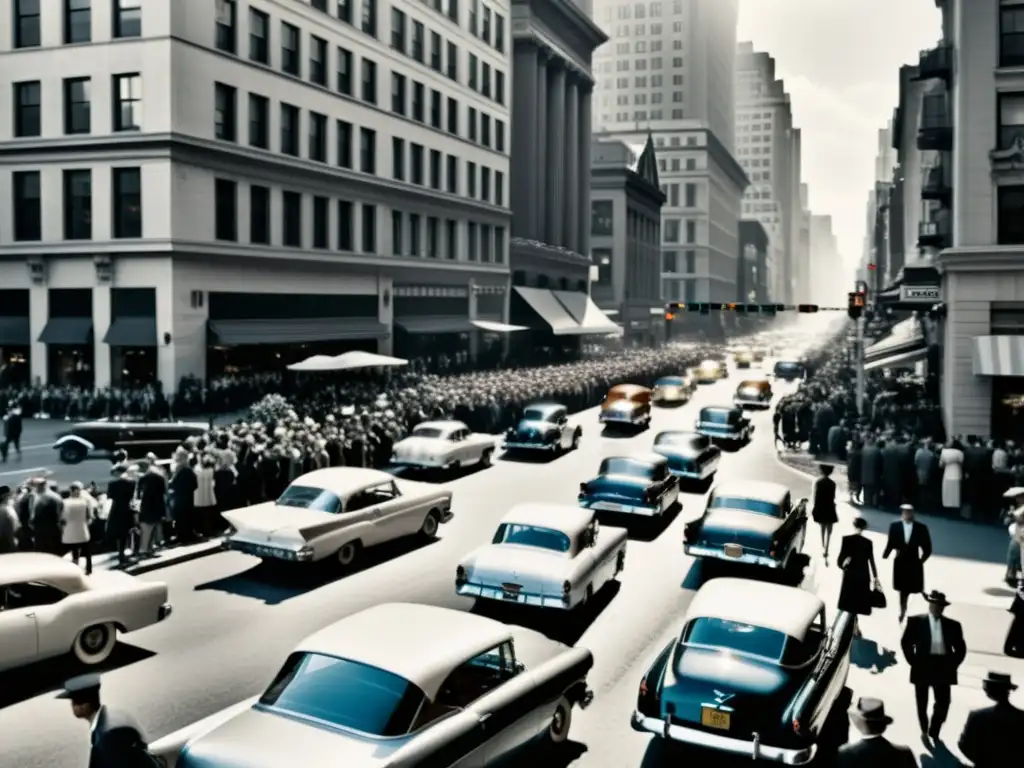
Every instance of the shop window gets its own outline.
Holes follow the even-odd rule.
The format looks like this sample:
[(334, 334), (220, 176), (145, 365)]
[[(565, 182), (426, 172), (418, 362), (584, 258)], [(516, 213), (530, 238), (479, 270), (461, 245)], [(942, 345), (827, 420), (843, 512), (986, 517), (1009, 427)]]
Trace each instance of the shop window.
[(594, 201), (592, 204), (592, 235), (597, 236), (611, 236), (614, 232), (614, 205), (612, 201)]
[(997, 188), (998, 192), (998, 230), (997, 235), (999, 245), (1015, 245), (1024, 244), (1024, 185), (1002, 185)]
[(611, 286), (612, 282), (612, 251), (609, 249), (593, 249), (592, 254), (592, 259), (598, 266), (598, 277), (596, 284), (602, 286)]

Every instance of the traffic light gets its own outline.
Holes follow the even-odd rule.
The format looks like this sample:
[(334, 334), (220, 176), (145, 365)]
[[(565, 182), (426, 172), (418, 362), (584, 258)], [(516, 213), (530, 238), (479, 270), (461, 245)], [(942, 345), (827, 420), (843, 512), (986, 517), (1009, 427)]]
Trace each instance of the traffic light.
[(860, 292), (855, 291), (848, 294), (848, 316), (852, 319), (857, 319), (862, 316), (865, 308), (865, 294)]
[(670, 312), (666, 312), (665, 315), (665, 319), (666, 321), (670, 321), (674, 320), (675, 317), (674, 313)]

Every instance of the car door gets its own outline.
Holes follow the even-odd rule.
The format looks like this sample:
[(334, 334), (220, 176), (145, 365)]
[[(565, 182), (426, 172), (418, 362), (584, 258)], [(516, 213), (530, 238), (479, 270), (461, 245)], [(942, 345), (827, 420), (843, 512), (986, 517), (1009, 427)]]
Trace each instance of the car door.
[(344, 513), (346, 525), (358, 526), (363, 533), (361, 537), (364, 546), (372, 546), (387, 540), (380, 538), (387, 530), (386, 526), (376, 524), (383, 513), (378, 497), (368, 490), (354, 493), (345, 500)]
[(392, 481), (371, 490), (376, 499), (374, 524), (379, 530), (377, 537), (379, 541), (386, 541), (414, 534), (421, 528), (423, 517), (422, 508), (417, 500), (403, 495), (396, 482)]
[(26, 606), (17, 588), (23, 585), (0, 585), (0, 639), (0, 671), (13, 668), (34, 662), (37, 658), (39, 649), (36, 613), (31, 606)]

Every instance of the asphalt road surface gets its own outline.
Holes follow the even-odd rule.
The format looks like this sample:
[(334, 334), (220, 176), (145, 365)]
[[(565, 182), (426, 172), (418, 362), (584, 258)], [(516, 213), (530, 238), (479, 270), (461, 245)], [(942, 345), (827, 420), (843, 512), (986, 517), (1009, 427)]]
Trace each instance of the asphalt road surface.
[[(526, 500), (574, 504), (579, 482), (592, 476), (602, 457), (649, 449), (658, 430), (691, 427), (700, 406), (729, 401), (738, 378), (735, 372), (729, 380), (700, 389), (689, 406), (656, 412), (652, 428), (631, 438), (602, 437), (594, 409), (572, 417), (585, 430), (581, 449), (547, 464), (498, 461), (495, 467), (453, 480), (455, 520), (443, 527), (439, 541), (421, 548), (393, 547), (347, 578), (302, 580), (267, 571), (246, 555), (224, 552), (140, 577), (168, 583), (175, 611), (168, 621), (129, 636), (103, 675), (105, 700), (133, 711), (153, 739), (261, 691), (295, 644), (304, 636), (351, 613), (383, 601), (412, 601), (469, 610), (471, 601), (453, 595), (454, 568), (460, 556), (489, 539), (498, 520), (512, 504)], [(637, 768), (664, 764), (658, 744), (628, 727), (638, 683), (651, 660), (679, 629), (688, 604), (700, 582), (700, 567), (682, 553), (682, 525), (702, 512), (703, 495), (684, 495), (682, 511), (659, 530), (632, 537), (620, 586), (597, 596), (590, 618), (553, 631), (553, 623), (525, 615), (514, 619), (527, 628), (517, 634), (517, 649), (528, 665), (551, 652), (550, 638), (591, 648), (597, 661), (588, 681), (597, 695), (590, 709), (575, 714), (570, 748), (561, 764), (599, 768)], [(979, 680), (987, 667), (1024, 675), (1024, 664), (1003, 658), (1000, 651), (1008, 620), (1009, 592), (1000, 588), (1006, 544), (1003, 533), (958, 522), (931, 521), (936, 555), (928, 567), (928, 588), (944, 589), (954, 603), (949, 614), (964, 621), (970, 650), (947, 729), (954, 745), (967, 711), (983, 702)], [(0, 677), (0, 767), (5, 768), (78, 768), (88, 754), (88, 727), (72, 718), (66, 702), (54, 699), (54, 692), (73, 669), (54, 662)], [(850, 683), (856, 695), (882, 695), (896, 721), (892, 735), (922, 753), (903, 659), (885, 650), (898, 647), (899, 628), (893, 608), (862, 622), (867, 641), (859, 645)], [(752, 479), (785, 482), (798, 497), (809, 494), (810, 479), (779, 464), (772, 448), (770, 414), (757, 414), (755, 442), (723, 458), (717, 480)], [(834, 605), (839, 585), (838, 569), (821, 565), (815, 536), (808, 536), (808, 552), (815, 556), (804, 583)], [(877, 549), (886, 515), (870, 513)], [(937, 762), (926, 753), (922, 765), (955, 765), (940, 751)], [(852, 511), (843, 508), (840, 534), (848, 532)], [(890, 580), (890, 565), (882, 564), (883, 580)]]

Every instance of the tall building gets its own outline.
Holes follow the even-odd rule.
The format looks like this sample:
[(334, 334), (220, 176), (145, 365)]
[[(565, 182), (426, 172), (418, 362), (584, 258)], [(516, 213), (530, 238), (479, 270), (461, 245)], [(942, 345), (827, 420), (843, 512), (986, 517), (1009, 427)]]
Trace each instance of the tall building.
[(802, 182), (799, 186), (799, 208), (800, 212), (799, 225), (797, 232), (798, 238), (796, 256), (797, 291), (796, 295), (798, 303), (823, 303), (819, 301), (820, 295), (816, 290), (818, 286), (817, 276), (813, 274), (814, 264), (812, 260), (811, 237), (811, 218), (812, 214), (809, 207), (809, 186)]
[(33, 380), (103, 387), (158, 381), (171, 393), (184, 376), (212, 377), (227, 369), (267, 370), (316, 352), (335, 354), (353, 347), (384, 351), (446, 350), (479, 340), (475, 322), (507, 323), (511, 27), (506, 0), (422, 4), (413, 0), (273, 3), (229, 0), (176, 0), (162, 3), (0, 2), (0, 99), (9, 106), (0, 122), (0, 149), (7, 159), (0, 173), (0, 306), (17, 317), (0, 340), (5, 359), (24, 359)]
[(594, 17), (610, 38), (595, 54), (595, 72), (598, 84), (597, 127), (603, 131), (618, 131), (645, 128), (649, 122), (686, 119), (696, 121), (710, 130), (729, 151), (733, 150), (734, 131), (735, 47), (739, 0), (655, 0), (649, 3), (630, 0), (594, 0)]
[(755, 52), (751, 43), (740, 43), (737, 49), (736, 120), (736, 156), (752, 182), (743, 198), (743, 215), (760, 221), (768, 232), (770, 241), (768, 271), (772, 300), (784, 303), (794, 300), (796, 291), (795, 263), (800, 221), (799, 195), (801, 142), (798, 130), (794, 129), (790, 100), (783, 81), (775, 77), (775, 59), (766, 52)]
[(831, 216), (811, 214), (809, 234), (810, 254), (810, 269), (809, 292), (811, 296), (806, 301), (823, 305), (841, 306), (840, 302), (844, 295), (850, 288), (836, 279), (846, 269), (841, 262)]

